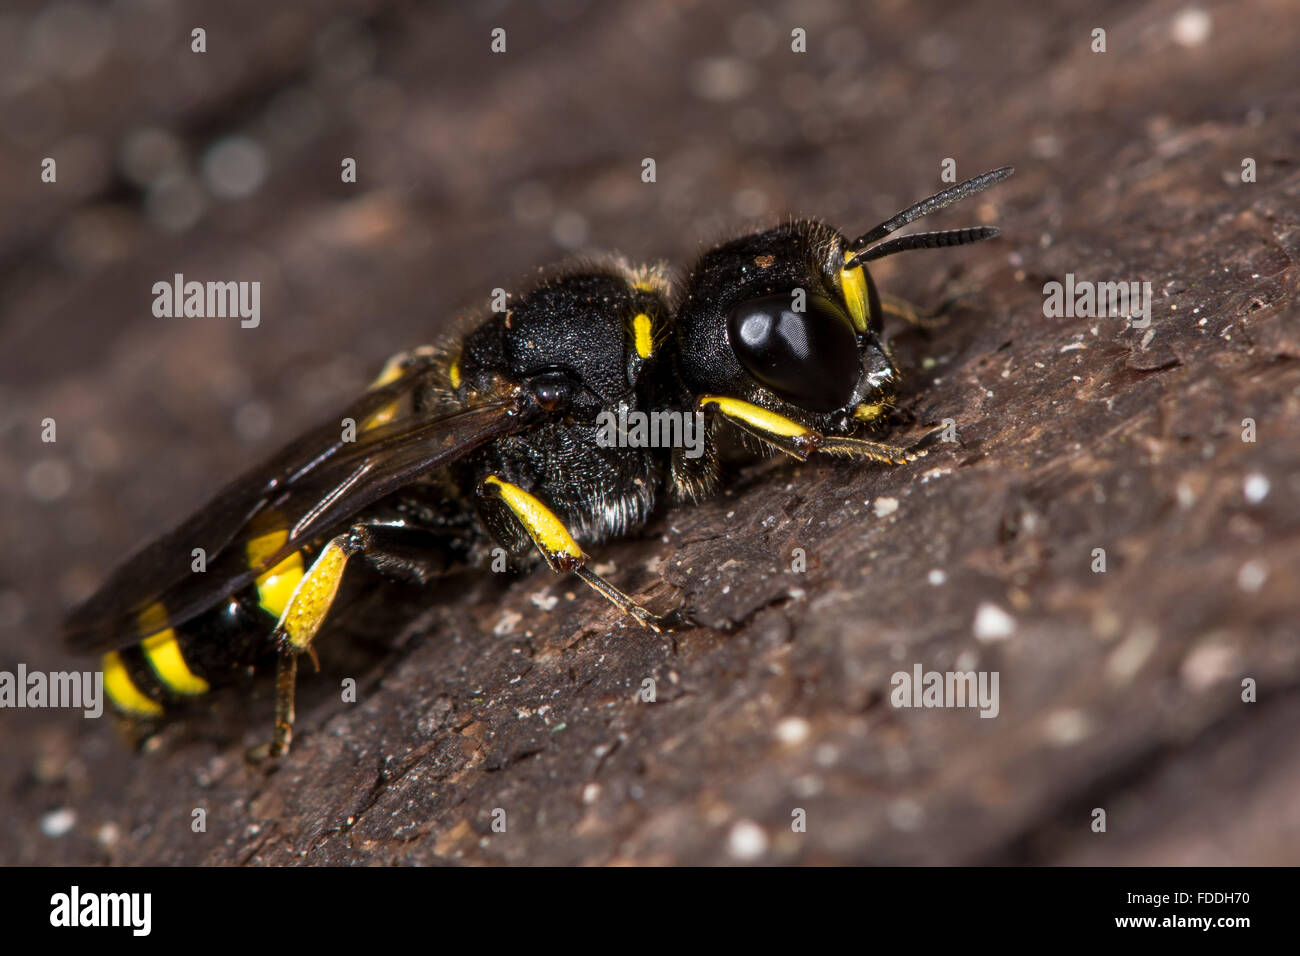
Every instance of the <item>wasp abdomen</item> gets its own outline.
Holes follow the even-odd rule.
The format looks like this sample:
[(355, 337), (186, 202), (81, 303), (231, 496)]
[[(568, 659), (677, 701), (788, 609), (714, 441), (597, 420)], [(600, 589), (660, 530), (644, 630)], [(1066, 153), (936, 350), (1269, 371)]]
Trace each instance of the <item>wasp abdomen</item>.
[[(248, 668), (274, 651), (269, 640), (283, 611), (313, 557), (307, 548), (290, 554), (247, 587), (183, 623), (160, 627), (168, 615), (162, 605), (153, 604), (137, 617), (140, 642), (105, 654), (102, 662), (107, 696), (118, 710), (136, 717), (151, 717), (217, 687), (232, 683)], [(259, 539), (248, 547), (250, 565), (258, 560), (256, 546), (270, 547), (269, 540)]]

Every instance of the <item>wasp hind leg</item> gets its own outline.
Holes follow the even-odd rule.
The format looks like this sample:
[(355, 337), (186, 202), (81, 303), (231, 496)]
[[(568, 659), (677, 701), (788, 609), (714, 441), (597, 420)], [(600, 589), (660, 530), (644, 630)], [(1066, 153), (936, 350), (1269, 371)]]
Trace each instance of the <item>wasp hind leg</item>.
[(686, 611), (677, 609), (664, 614), (657, 614), (638, 604), (629, 596), (587, 566), (587, 558), (559, 517), (537, 498), (523, 489), (493, 475), (484, 479), (479, 486), (479, 493), (486, 498), (500, 502), (515, 524), (528, 536), (552, 570), (561, 573), (572, 572), (612, 604), (644, 626), (658, 633), (687, 629), (695, 623)]
[(445, 574), (450, 566), (445, 537), (417, 526), (395, 523), (390, 517), (356, 524), (347, 533), (331, 539), (301, 579), (284, 609), (271, 636), (277, 650), (274, 734), (270, 743), (253, 749), (248, 756), (255, 764), (287, 754), (292, 741), (298, 656), (307, 655), (320, 670), (313, 642), (331, 610), (347, 568), (354, 558), (389, 578), (422, 584)]
[(271, 742), (250, 752), (249, 762), (258, 763), (268, 758), (275, 759), (287, 753), (292, 741), (297, 663), (299, 655), (305, 654), (317, 661), (312, 643), (322, 626), (333, 604), (349, 560), (353, 557), (374, 550), (370, 529), (362, 524), (329, 541), (297, 584), (272, 633), (272, 639), (277, 649), (276, 692), (274, 730)]

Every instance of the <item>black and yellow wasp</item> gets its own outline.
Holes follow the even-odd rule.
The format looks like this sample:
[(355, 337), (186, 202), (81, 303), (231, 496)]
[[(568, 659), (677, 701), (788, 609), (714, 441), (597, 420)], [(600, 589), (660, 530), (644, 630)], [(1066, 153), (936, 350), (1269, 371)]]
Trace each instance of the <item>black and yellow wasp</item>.
[[(1009, 166), (942, 190), (853, 240), (821, 222), (798, 219), (706, 250), (675, 293), (662, 267), (635, 268), (615, 258), (548, 273), (506, 311), (487, 314), (451, 345), (405, 352), (391, 359), (375, 383), (337, 417), (303, 436), (219, 493), (204, 509), (128, 561), (65, 622), (65, 641), (72, 651), (103, 654), (105, 689), (119, 712), (144, 721), (217, 685), (231, 683), (261, 659), (277, 658), (275, 725), (269, 755), (284, 754), (291, 742), (297, 657), (309, 654), (351, 561), (422, 581), (486, 559), (495, 543), (519, 554), (536, 552), (556, 572), (571, 572), (644, 625), (662, 632), (690, 625), (687, 613), (653, 614), (591, 569), (585, 548), (641, 528), (661, 501), (693, 501), (713, 491), (720, 479), (716, 440), (730, 427), (801, 460), (816, 452), (898, 465), (920, 456), (930, 436), (908, 449), (861, 436), (881, 430), (900, 375), (881, 337), (886, 313), (922, 322), (914, 309), (879, 295), (865, 263), (903, 250), (958, 245), (994, 237), (996, 229), (980, 227), (916, 234), (881, 241), (899, 228), (1008, 177)], [(616, 410), (702, 412), (708, 421), (703, 455), (686, 456), (679, 447), (612, 447), (598, 440), (597, 416)], [(206, 570), (195, 572), (194, 555), (205, 555)]]

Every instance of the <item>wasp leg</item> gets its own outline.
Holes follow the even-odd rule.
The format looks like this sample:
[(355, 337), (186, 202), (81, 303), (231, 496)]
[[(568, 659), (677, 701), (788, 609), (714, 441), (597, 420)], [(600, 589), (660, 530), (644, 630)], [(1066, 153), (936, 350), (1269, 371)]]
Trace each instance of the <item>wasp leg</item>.
[(326, 618), (336, 596), (349, 559), (372, 549), (370, 530), (363, 524), (331, 540), (320, 553), (297, 585), (281, 615), (272, 636), (278, 648), (274, 735), (264, 754), (257, 752), (252, 759), (280, 757), (288, 751), (292, 741), (295, 690), (298, 656), (305, 653), (316, 660), (312, 642)]
[(587, 557), (558, 516), (537, 498), (520, 487), (491, 475), (479, 483), (479, 494), (501, 502), (540, 552), (550, 568), (558, 573), (573, 572), (587, 584), (621, 610), (634, 618), (643, 625), (659, 633), (684, 629), (694, 625), (688, 614), (679, 609), (660, 616), (636, 603), (627, 595), (586, 566)]
[(915, 444), (907, 448), (857, 438), (826, 435), (780, 414), (742, 400), (721, 396), (704, 396), (697, 401), (697, 409), (701, 411), (716, 409), (725, 419), (764, 442), (803, 461), (812, 453), (828, 454), (892, 464), (905, 464), (924, 456), (927, 448), (942, 435), (942, 428), (932, 431)]
[(294, 709), (297, 668), (297, 654), (281, 650), (277, 658), (275, 711), (274, 718), (274, 734), (272, 742), (267, 751), (267, 755), (273, 758), (280, 756), (288, 751), (292, 738), (292, 731), (295, 714)]
[(918, 328), (932, 329), (944, 326), (952, 312), (959, 306), (971, 300), (967, 293), (960, 293), (947, 299), (933, 312), (923, 312), (907, 300), (886, 294), (880, 296), (881, 311), (884, 315), (899, 318)]
[(455, 531), (435, 531), (408, 524), (380, 523), (366, 522), (369, 541), (360, 559), (369, 567), (389, 578), (422, 585), (448, 574), (468, 550), (468, 545), (459, 539)]

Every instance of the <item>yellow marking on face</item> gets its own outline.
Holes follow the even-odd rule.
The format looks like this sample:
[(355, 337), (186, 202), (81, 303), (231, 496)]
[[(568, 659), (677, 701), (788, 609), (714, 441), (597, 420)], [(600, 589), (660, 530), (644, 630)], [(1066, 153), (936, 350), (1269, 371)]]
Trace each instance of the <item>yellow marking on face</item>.
[(141, 645), (142, 650), (159, 681), (175, 693), (183, 695), (199, 695), (207, 692), (209, 688), (207, 681), (192, 672), (185, 661), (174, 631), (168, 628), (144, 640)]
[(857, 420), (865, 422), (873, 421), (877, 418), (884, 412), (886, 407), (883, 402), (871, 404), (861, 404), (855, 407), (853, 413), (853, 417)]
[(639, 313), (633, 319), (634, 342), (637, 353), (643, 360), (651, 357), (654, 348), (652, 319), (645, 313)]
[(142, 693), (133, 682), (119, 652), (113, 651), (103, 655), (101, 666), (104, 676), (104, 688), (114, 706), (124, 713), (140, 716), (157, 716), (163, 712), (162, 706)]
[[(855, 328), (861, 334), (867, 331), (871, 320), (869, 296), (865, 273), (863, 267), (856, 267), (852, 269), (842, 269), (840, 278), (845, 301)], [(854, 257), (854, 252), (846, 250), (844, 254), (846, 262)]]
[(770, 434), (786, 437), (799, 437), (812, 434), (811, 430), (787, 417), (742, 400), (721, 396), (703, 396), (698, 403), (701, 408), (710, 405), (716, 406), (725, 416), (741, 421)]
[(448, 372), (449, 380), (453, 389), (459, 389), (461, 382), (461, 378), (460, 359), (458, 358), (451, 363)]
[[(257, 577), (256, 582), (260, 607), (278, 619), (283, 613), (303, 576), (303, 562), (300, 553), (294, 552)], [(288, 538), (287, 530), (280, 529), (253, 539), (247, 545), (246, 558), (250, 568), (260, 567), (285, 544)]]
[(292, 645), (300, 649), (309, 646), (319, 630), (336, 596), (348, 559), (347, 551), (332, 541), (320, 554), (293, 594), (280, 622)]
[(490, 475), (483, 482), (498, 494), (525, 527), (532, 538), (551, 556), (562, 556), (581, 561), (584, 557), (583, 552), (561, 520), (535, 496), (515, 485)]

